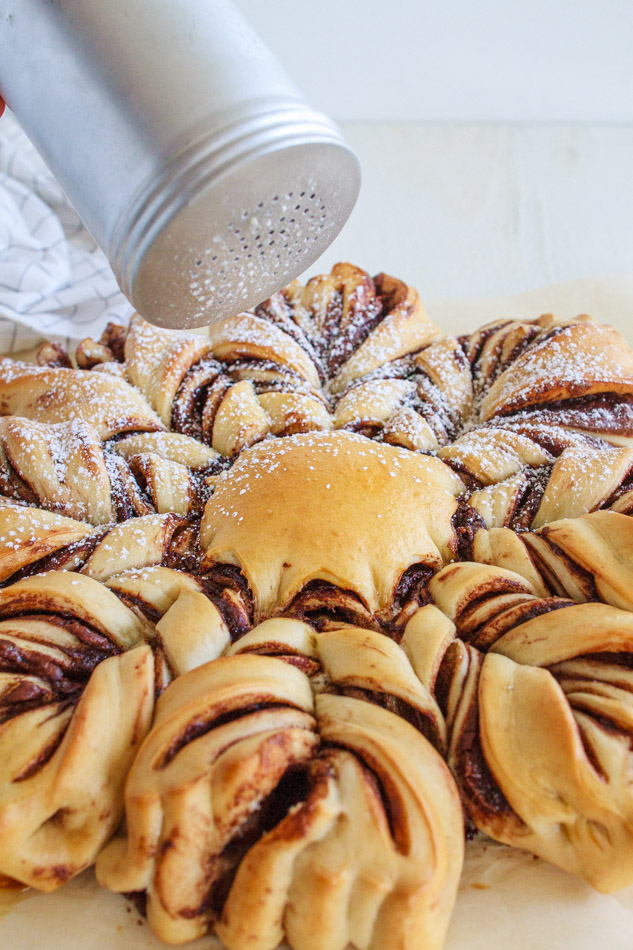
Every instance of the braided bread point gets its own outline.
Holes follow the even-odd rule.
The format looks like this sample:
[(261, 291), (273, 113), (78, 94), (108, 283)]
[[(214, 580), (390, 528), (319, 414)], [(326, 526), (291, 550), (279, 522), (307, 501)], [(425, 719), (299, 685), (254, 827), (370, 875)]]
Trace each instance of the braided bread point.
[(327, 693), (334, 688), (337, 693), (371, 702), (390, 710), (411, 723), (441, 752), (445, 751), (446, 733), (442, 714), (427, 685), (429, 680), (420, 678), (406, 651), (411, 649), (418, 655), (426, 646), (426, 638), (419, 628), (409, 622), (402, 648), (382, 633), (351, 626), (340, 626), (318, 633), (308, 624), (290, 618), (275, 618), (263, 622), (242, 637), (227, 650), (228, 655), (251, 654), (280, 657), (300, 669), (311, 678), (313, 690)]
[[(188, 429), (187, 418), (194, 406), (200, 386), (210, 388), (200, 424), (201, 432), (220, 454), (229, 457), (268, 434), (284, 434), (329, 426), (329, 416), (321, 400), (308, 392), (263, 392), (257, 395), (250, 378), (241, 378), (240, 368), (236, 374), (230, 364), (238, 360), (275, 360), (281, 380), (298, 375), (310, 384), (319, 385), (318, 373), (297, 343), (280, 330), (251, 314), (244, 314), (213, 326), (209, 338), (158, 329), (147, 324), (137, 315), (133, 317), (125, 344), (125, 371), (129, 380), (140, 388), (166, 425), (174, 424)], [(229, 364), (230, 377), (215, 356)]]
[(123, 350), (125, 375), (130, 383), (140, 390), (166, 427), (171, 426), (172, 406), (177, 390), (189, 369), (209, 352), (210, 344), (205, 335), (179, 332), (156, 327), (146, 322), (137, 314), (132, 314)]
[(190, 516), (199, 516), (210, 491), (210, 479), (221, 463), (218, 452), (181, 433), (167, 432), (139, 433), (116, 440), (107, 445), (109, 468), (131, 473), (128, 481), (133, 480), (133, 488), (146, 503), (146, 507), (161, 513), (173, 513)]
[[(164, 500), (157, 488), (144, 479), (142, 485), (150, 491), (143, 493), (129, 465), (121, 458), (105, 451), (96, 429), (83, 422), (47, 424), (17, 417), (9, 417), (0, 421), (0, 488), (8, 496), (96, 525), (145, 514), (155, 509), (150, 497), (157, 504)], [(183, 466), (176, 466), (187, 479), (189, 471)]]
[(469, 499), (470, 503), (481, 516), (487, 528), (508, 526), (535, 529), (562, 518), (574, 518), (603, 507), (610, 507), (627, 489), (633, 469), (633, 449), (606, 445), (597, 450), (595, 445), (581, 445), (565, 448), (550, 468), (524, 469), (511, 477), (474, 492)]
[(124, 380), (105, 373), (98, 374), (62, 367), (37, 366), (8, 359), (0, 359), (0, 406), (3, 414), (21, 416), (41, 423), (64, 423), (70, 420), (89, 424), (96, 429), (100, 438), (104, 440), (121, 433), (132, 431), (150, 431), (162, 429), (162, 423), (139, 392), (127, 384)]
[(461, 640), (474, 646), (479, 650), (488, 650), (510, 629), (536, 616), (573, 605), (574, 600), (541, 595), (526, 579), (511, 571), (496, 567), (469, 562), (449, 565), (435, 575), (428, 584), (428, 592), (433, 602), (457, 628), (457, 634)]
[(82, 567), (84, 573), (101, 581), (127, 570), (158, 565), (187, 567), (197, 563), (197, 526), (181, 516), (173, 514), (160, 515), (150, 515), (112, 526), (111, 530), (100, 541)]
[(592, 600), (599, 600), (625, 610), (633, 610), (633, 592), (631, 588), (631, 577), (633, 570), (633, 522), (630, 517), (613, 511), (598, 511), (580, 517), (553, 522), (534, 532), (527, 532), (518, 536), (507, 529), (495, 529), (476, 532), (472, 553), (476, 560), (487, 564), (507, 567), (526, 578), (542, 594), (546, 592), (569, 597), (580, 603)]
[(438, 452), (439, 457), (452, 466), (455, 470), (468, 476), (481, 486), (495, 485), (523, 472), (527, 468), (537, 468), (553, 463), (554, 456), (526, 436), (492, 425), (487, 427), (471, 429)]
[(484, 325), (473, 333), (460, 338), (463, 349), (472, 367), (477, 402), (481, 402), (482, 397), (503, 371), (543, 333), (557, 323), (553, 315), (544, 315), (536, 320), (527, 321), (509, 320), (496, 320)]
[[(509, 528), (479, 529), (474, 535), (471, 554), (474, 562), (499, 567), (519, 575), (528, 582), (530, 589), (542, 597), (546, 597), (552, 592), (544, 580), (524, 542), (529, 533), (517, 534)], [(558, 589), (556, 593), (563, 593)]]
[(209, 339), (179, 334), (150, 327), (136, 315), (125, 343), (125, 370), (130, 380), (139, 386), (167, 423), (181, 431), (199, 436), (222, 455), (229, 457), (269, 434), (286, 434), (331, 426), (329, 416), (321, 397), (311, 387), (319, 385), (319, 376), (310, 358), (293, 338), (277, 327), (252, 314), (242, 314), (213, 326)]
[(461, 341), (472, 366), (476, 405), (469, 429), (439, 451), (439, 456), (464, 476), (475, 489), (470, 500), (488, 528), (509, 526), (516, 530), (535, 528), (561, 517), (573, 517), (609, 504), (628, 491), (633, 457), (629, 451), (633, 443), (633, 354), (613, 328), (598, 326), (586, 317), (562, 324), (546, 316), (530, 323), (494, 324)]
[(458, 431), (463, 420), (469, 417), (472, 411), (473, 391), (470, 367), (457, 340), (449, 337), (429, 344), (417, 353), (386, 368), (387, 375), (356, 382), (343, 392), (334, 412), (334, 423), (337, 428), (348, 428), (369, 436), (381, 436), (389, 443), (413, 450), (431, 452), (450, 441)]
[(55, 571), (24, 579), (0, 591), (0, 873), (44, 891), (53, 890), (90, 865), (121, 820), (125, 776), (150, 725), (154, 700), (154, 667), (152, 651), (143, 642), (150, 629), (101, 584), (81, 575)]
[(9, 503), (0, 503), (0, 536), (2, 543), (0, 554), (0, 583), (51, 570), (80, 571), (100, 581), (127, 570), (161, 564), (195, 569), (199, 561), (197, 541), (197, 526), (186, 519), (173, 514), (144, 516), (120, 524), (102, 526), (97, 528), (41, 510)]
[(0, 419), (0, 488), (4, 494), (75, 519), (95, 524), (104, 524), (115, 519), (116, 515), (112, 499), (111, 475), (108, 470), (100, 438), (95, 428), (83, 422), (41, 423), (13, 416)]
[[(336, 428), (348, 428), (370, 437), (379, 433), (386, 435), (394, 424), (393, 420), (400, 419), (400, 430), (405, 430), (403, 414), (415, 398), (417, 389), (414, 381), (407, 379), (388, 379), (371, 380), (359, 383), (346, 391), (337, 404), (334, 420)], [(408, 425), (409, 442), (421, 451), (432, 451), (438, 447), (437, 436), (427, 421), (414, 412)]]
[[(284, 411), (273, 415), (270, 431), (279, 434), (337, 427), (354, 427), (362, 431), (379, 421), (385, 423), (388, 417), (375, 419), (375, 408), (370, 408), (368, 418), (363, 413), (364, 397), (352, 391), (357, 380), (427, 345), (438, 336), (437, 329), (424, 314), (417, 293), (399, 281), (381, 274), (373, 282), (366, 273), (348, 265), (336, 265), (330, 275), (316, 278), (303, 287), (296, 282), (257, 309), (257, 314), (278, 324), (295, 337), (312, 357), (326, 383), (326, 392), (334, 399), (344, 394), (332, 420), (322, 403), (311, 393), (296, 393), (291, 397), (268, 393), (259, 396), (259, 402), (269, 414), (281, 404)], [(396, 412), (411, 387), (395, 385), (396, 395), (391, 397), (392, 414)], [(379, 391), (395, 387), (386, 383), (370, 387), (370, 396), (385, 401)], [(414, 415), (421, 429), (429, 429), (423, 418)], [(318, 379), (304, 372), (307, 381), (316, 387)], [(236, 355), (257, 355), (252, 351), (240, 351)], [(420, 447), (434, 446), (428, 437)], [(436, 366), (440, 359), (429, 357), (429, 363)], [(264, 355), (277, 360), (273, 351)], [(396, 428), (401, 429), (405, 423), (396, 423)]]
[(200, 936), (212, 926), (229, 950), (272, 948), (286, 938), (294, 950), (317, 950), (349, 944), (371, 948), (440, 948), (455, 897), (463, 849), (460, 805), (449, 775), (438, 754), (414, 728), (396, 715), (362, 700), (325, 693), (313, 697), (308, 678), (297, 668), (273, 657), (244, 654), (221, 658), (178, 678), (158, 701), (155, 724), (131, 770), (126, 787), (126, 839), (115, 840), (100, 856), (96, 871), (101, 884), (115, 890), (145, 892), (149, 923), (160, 938), (179, 944)]
[[(417, 291), (395, 278), (382, 274), (375, 279), (374, 284), (382, 302), (380, 320), (354, 352), (342, 363), (330, 385), (332, 393), (342, 393), (349, 385), (369, 373), (377, 371), (386, 364), (417, 351), (440, 336), (438, 329), (429, 319), (423, 308)], [(334, 355), (330, 346), (330, 365), (337, 365), (342, 356), (346, 356), (343, 341), (336, 339)], [(351, 312), (348, 317), (352, 342), (357, 337), (358, 327)], [(343, 306), (343, 316), (347, 315)], [(340, 357), (336, 350), (342, 352)]]
[[(216, 452), (209, 468), (197, 471), (164, 455), (176, 455), (176, 446), (165, 448), (172, 435), (181, 440), (186, 437), (168, 433), (156, 433), (136, 435), (110, 446), (103, 444), (95, 428), (83, 422), (47, 424), (17, 417), (0, 419), (0, 489), (5, 495), (96, 525), (143, 515), (156, 511), (160, 513), (199, 514), (208, 493), (205, 475), (215, 468)], [(147, 451), (132, 452), (144, 444)]]
[(412, 570), (426, 577), (454, 555), (458, 541), (454, 518), (459, 507), (456, 498), (464, 489), (460, 479), (439, 461), (370, 441), (349, 432), (307, 434), (263, 443), (243, 453), (230, 470), (218, 477), (201, 524), (201, 544), (205, 552), (202, 569), (212, 571), (226, 564), (238, 567), (252, 592), (256, 622), (291, 607), (300, 616), (318, 609), (321, 589), (326, 595), (320, 602), (326, 607), (333, 588), (341, 594), (340, 606), (355, 611), (363, 626), (375, 624), (380, 618), (391, 619), (401, 606)]
[(300, 376), (305, 382), (314, 387), (318, 387), (319, 383), (318, 371), (311, 357), (297, 341), (289, 334), (257, 313), (243, 313), (210, 326), (210, 341), (213, 354), (219, 361), (231, 363), (241, 359), (271, 361), (280, 367)]
[(295, 335), (305, 348), (312, 353), (323, 377), (327, 379), (332, 393), (340, 393), (358, 379), (409, 353), (415, 352), (439, 336), (439, 331), (426, 315), (416, 291), (396, 278), (381, 274), (372, 279), (366, 272), (351, 264), (336, 264), (330, 273), (313, 278), (304, 286), (295, 281), (257, 308), (256, 313), (274, 322)]
[(468, 816), (478, 829), (497, 840), (528, 850), (579, 876), (601, 891), (617, 890), (633, 881), (633, 800), (628, 779), (633, 682), (630, 653), (633, 642), (633, 614), (605, 604), (579, 604), (560, 598), (539, 598), (529, 591), (529, 585), (511, 571), (467, 563), (447, 566), (428, 585), (438, 606), (454, 619), (456, 639), (439, 642), (437, 663), (441, 663), (434, 690), (446, 719), (449, 739), (447, 760), (458, 783)]
[(177, 515), (151, 515), (97, 529), (41, 510), (5, 503), (0, 506), (0, 537), (5, 538), (0, 560), (0, 582), (51, 570), (76, 571), (108, 585), (141, 619), (157, 625), (151, 639), (160, 661), (156, 682), (165, 686), (171, 677), (218, 656), (229, 641), (229, 626), (235, 636), (251, 625), (251, 610), (233, 590), (194, 576), (199, 564), (198, 526)]
[(166, 661), (169, 680), (220, 656), (230, 642), (229, 628), (222, 612), (223, 601), (214, 604), (212, 593), (205, 587), (204, 580), (180, 570), (176, 571), (165, 567), (145, 567), (110, 577), (105, 583), (126, 605), (140, 616), (155, 624), (153, 639), (154, 647)]
[(199, 516), (204, 505), (208, 492), (205, 482), (196, 477), (186, 466), (163, 458), (155, 453), (144, 453), (130, 457), (128, 465), (136, 484), (144, 496), (150, 500), (151, 506), (146, 507), (159, 513), (173, 513), (183, 515)]
[(28, 571), (31, 565), (40, 565), (40, 570), (47, 570), (46, 565), (54, 562), (71, 570), (80, 565), (85, 551), (90, 550), (94, 529), (88, 525), (44, 510), (32, 508), (2, 500), (0, 504), (0, 584), (21, 572)]
[(178, 463), (196, 472), (210, 472), (214, 470), (218, 461), (218, 453), (208, 446), (202, 444), (195, 439), (180, 433), (179, 432), (146, 432), (125, 436), (109, 444), (110, 450), (128, 460), (136, 456), (150, 454), (156, 455), (167, 461)]
[(481, 406), (482, 419), (486, 421), (535, 406), (556, 405), (563, 401), (599, 396), (605, 393), (633, 396), (633, 354), (619, 333), (613, 328), (596, 324), (588, 317), (550, 328), (505, 369), (488, 390)]
[(531, 526), (534, 530), (562, 518), (575, 518), (609, 505), (611, 501), (630, 478), (633, 471), (633, 448), (620, 448), (605, 446), (599, 453), (592, 449), (571, 448), (564, 451), (554, 465), (538, 510)]

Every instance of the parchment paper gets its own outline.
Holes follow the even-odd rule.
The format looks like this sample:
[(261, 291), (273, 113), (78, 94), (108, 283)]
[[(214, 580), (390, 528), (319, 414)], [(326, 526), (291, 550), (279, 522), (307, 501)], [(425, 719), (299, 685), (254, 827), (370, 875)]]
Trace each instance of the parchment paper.
[[(601, 895), (583, 882), (528, 854), (478, 838), (467, 846), (465, 867), (445, 950), (633, 950), (633, 887), (613, 895)], [(134, 908), (122, 898), (99, 889), (90, 871), (51, 895), (27, 893), (12, 905), (0, 903), (0, 950), (164, 950), (165, 945), (155, 939)], [(510, 297), (481, 300), (457, 300), (426, 303), (429, 314), (446, 331), (458, 334), (500, 317), (533, 318), (549, 311), (568, 318), (584, 312), (617, 327), (629, 340), (633, 340), (633, 278), (624, 276), (581, 280)], [(193, 950), (219, 950), (220, 944), (210, 936), (190, 945)]]
[(430, 301), (424, 301), (423, 288), (418, 288), (430, 317), (446, 332), (456, 335), (472, 331), (484, 324), (501, 318), (514, 319), (533, 319), (545, 313), (552, 313), (564, 319), (570, 319), (584, 313), (590, 315), (599, 322), (611, 324), (633, 344), (633, 275), (611, 275), (577, 280), (552, 285), (521, 294), (483, 299), (461, 299)]
[[(633, 887), (611, 896), (600, 895), (586, 884), (532, 856), (495, 843), (478, 839), (468, 845), (463, 876), (445, 950), (630, 950), (633, 943)], [(101, 890), (94, 880), (92, 873), (87, 872), (52, 895), (27, 895), (0, 920), (0, 946), (5, 950), (157, 950), (165, 950), (165, 946), (153, 936), (146, 923), (125, 899)], [(209, 936), (189, 945), (194, 950), (220, 950), (221, 944)], [(8, 909), (0, 903), (0, 915)]]

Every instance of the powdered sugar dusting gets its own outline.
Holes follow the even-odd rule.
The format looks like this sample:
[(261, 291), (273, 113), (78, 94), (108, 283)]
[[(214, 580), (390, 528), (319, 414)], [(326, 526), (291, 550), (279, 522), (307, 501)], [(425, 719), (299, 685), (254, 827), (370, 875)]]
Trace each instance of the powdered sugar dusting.
[(569, 398), (582, 395), (586, 392), (613, 388), (614, 384), (623, 382), (627, 390), (633, 393), (633, 357), (621, 337), (611, 328), (598, 326), (592, 323), (574, 323), (568, 326), (558, 327), (538, 340), (503, 373), (492, 387), (484, 403), (484, 411), (488, 416), (493, 412), (508, 412), (544, 398)]
[[(468, 340), (438, 339), (435, 327), (426, 321), (414, 291), (384, 275), (375, 279), (351, 265), (336, 265), (331, 274), (316, 278), (303, 287), (296, 283), (250, 313), (243, 313), (212, 326), (208, 343), (198, 335), (154, 329), (137, 317), (125, 348), (130, 362), (119, 364), (128, 382), (98, 373), (1, 361), (0, 394), (6, 409), (42, 421), (50, 462), (49, 493), (53, 495), (71, 480), (90, 483), (105, 460), (116, 517), (144, 514), (154, 508), (149, 484), (133, 481), (150, 471), (140, 463), (151, 455), (187, 465), (192, 493), (202, 499), (222, 488), (227, 478), (239, 481), (237, 498), (247, 505), (252, 486), (284, 464), (301, 433), (309, 432), (314, 453), (306, 463), (307, 478), (323, 476), (327, 492), (327, 456), (344, 450), (327, 437), (332, 427), (358, 431), (367, 457), (386, 469), (385, 478), (395, 480), (400, 462), (414, 450), (427, 460), (413, 479), (425, 479), (425, 464), (438, 473), (437, 453), (451, 468), (442, 468), (461, 494), (465, 487), (451, 469), (489, 485), (523, 469), (547, 466), (569, 445), (583, 445), (589, 452), (610, 439), (614, 444), (633, 443), (633, 410), (625, 398), (581, 408), (562, 403), (589, 389), (632, 391), (633, 359), (614, 332), (584, 321), (558, 326), (555, 322), (497, 323)], [(199, 416), (192, 433), (162, 431), (155, 414), (133, 383), (136, 378), (153, 403), (171, 391), (183, 412)], [(41, 445), (22, 428), (23, 476), (40, 462)], [(259, 445), (248, 466), (240, 464), (244, 448)], [(262, 222), (257, 214), (238, 231), (242, 236)], [(534, 409), (507, 414), (524, 400), (534, 400)], [(239, 524), (243, 516), (239, 504), (226, 515)], [(94, 450), (95, 468), (80, 461)], [(479, 400), (473, 403), (473, 380), (477, 380)], [(392, 445), (388, 464), (382, 442)], [(87, 509), (77, 508), (80, 518), (89, 517)], [(169, 477), (164, 465), (159, 477)]]

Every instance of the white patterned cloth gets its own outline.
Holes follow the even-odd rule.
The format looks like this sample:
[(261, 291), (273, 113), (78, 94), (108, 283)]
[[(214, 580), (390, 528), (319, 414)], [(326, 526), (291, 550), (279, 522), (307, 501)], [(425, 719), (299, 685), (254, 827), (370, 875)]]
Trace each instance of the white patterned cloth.
[(0, 120), (0, 352), (12, 352), (34, 345), (39, 338), (69, 338), (98, 337), (108, 321), (126, 322), (133, 309), (119, 289), (106, 258), (82, 223), (58, 184), (37, 153), (13, 116), (6, 112)]

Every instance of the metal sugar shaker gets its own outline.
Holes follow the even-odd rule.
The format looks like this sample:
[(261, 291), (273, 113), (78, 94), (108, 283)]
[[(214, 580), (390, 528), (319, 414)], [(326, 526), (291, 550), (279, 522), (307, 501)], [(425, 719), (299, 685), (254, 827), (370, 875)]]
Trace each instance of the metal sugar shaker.
[(355, 204), (360, 182), (358, 161), (331, 120), (309, 106), (270, 52), (228, 0), (0, 0), (0, 91), (110, 261), (122, 290), (146, 319), (164, 327), (196, 327), (252, 307), (308, 268), (336, 237)]

